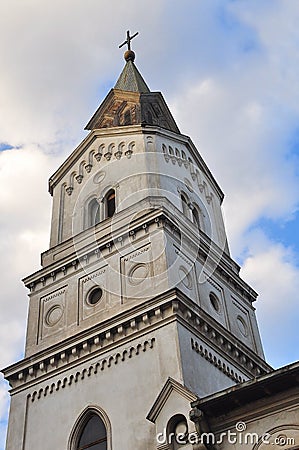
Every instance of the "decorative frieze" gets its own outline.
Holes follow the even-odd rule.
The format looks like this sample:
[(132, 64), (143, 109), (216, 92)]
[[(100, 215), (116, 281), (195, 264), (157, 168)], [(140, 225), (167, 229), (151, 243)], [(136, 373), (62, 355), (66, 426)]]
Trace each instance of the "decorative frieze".
[(53, 299), (61, 296), (65, 294), (66, 289), (64, 288), (62, 288), (42, 298), (45, 303)]
[(194, 262), (192, 263), (188, 257), (184, 255), (184, 253), (178, 248), (174, 245), (175, 249), (175, 252), (190, 268), (193, 266)]
[(133, 346), (127, 348), (120, 352), (115, 353), (96, 361), (93, 363), (76, 371), (69, 375), (30, 393), (27, 397), (29, 399), (33, 402), (47, 396), (73, 384), (83, 380), (102, 371), (110, 369), (118, 364), (141, 354), (145, 352), (149, 349), (154, 349), (155, 337), (144, 341)]
[(85, 284), (87, 282), (104, 274), (106, 270), (106, 268), (102, 268), (82, 278), (82, 283)]
[(207, 315), (202, 311), (201, 313), (187, 307), (185, 303), (181, 302), (176, 302), (175, 307), (178, 315), (195, 328), (204, 339), (207, 342), (217, 349), (223, 354), (227, 355), (228, 359), (234, 361), (237, 367), (239, 366), (241, 370), (247, 372), (248, 376), (251, 377), (258, 376), (262, 374), (267, 373), (270, 368), (265, 362), (263, 366), (257, 362), (255, 358), (250, 356), (251, 352), (249, 353), (248, 349), (242, 348), (239, 342), (233, 343), (216, 328), (209, 319)]
[(191, 337), (191, 348), (199, 354), (218, 369), (235, 382), (238, 383), (244, 382), (247, 380), (240, 376), (230, 365), (217, 355), (209, 350), (204, 345), (200, 344)]
[[(162, 151), (164, 158), (167, 163), (170, 161), (175, 165), (177, 162), (179, 166), (189, 170), (192, 180), (196, 183), (200, 192), (204, 194), (205, 197), (208, 204), (212, 203), (213, 197), (213, 193), (209, 189), (208, 184), (202, 178), (202, 176), (196, 164), (195, 165), (191, 158), (186, 155), (185, 151), (178, 149), (164, 143), (162, 145)], [(188, 179), (188, 189), (194, 190), (191, 184)]]
[(126, 257), (125, 256), (124, 261), (128, 261), (134, 259), (139, 256), (148, 251), (149, 251), (150, 247), (150, 245), (147, 245), (142, 248), (138, 250), (137, 251), (132, 253)]
[(117, 160), (119, 160), (124, 156), (130, 159), (134, 151), (136, 144), (133, 140), (132, 142), (125, 144), (127, 143), (122, 142), (118, 145), (114, 142), (107, 144), (102, 143), (98, 145), (97, 149), (93, 148), (86, 154), (84, 156), (84, 160), (79, 160), (77, 169), (72, 172), (65, 187), (65, 189), (68, 195), (71, 196), (74, 190), (74, 185), (76, 181), (79, 184), (81, 184), (85, 176), (84, 169), (87, 174), (91, 172), (93, 167), (99, 165), (103, 157), (108, 162), (114, 158)]

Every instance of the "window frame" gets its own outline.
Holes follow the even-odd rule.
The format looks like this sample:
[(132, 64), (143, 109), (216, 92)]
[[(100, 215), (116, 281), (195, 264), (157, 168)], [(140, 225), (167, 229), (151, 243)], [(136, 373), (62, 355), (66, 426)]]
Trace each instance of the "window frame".
[(189, 200), (188, 196), (182, 191), (181, 190), (180, 196), (181, 206), (183, 214), (189, 219), (190, 219), (190, 215)]
[[(187, 418), (181, 413), (177, 413), (169, 419), (169, 420), (166, 427), (166, 432), (168, 447), (171, 450), (176, 450), (182, 448), (182, 449), (188, 445), (189, 448), (188, 442), (187, 440), (188, 438), (189, 430)], [(186, 441), (187, 441), (185, 444), (181, 444), (177, 443), (175, 439), (174, 440), (176, 427), (181, 423), (185, 423), (187, 430), (186, 437)]]
[[(101, 222), (101, 206), (97, 198), (95, 197), (94, 197), (89, 200), (87, 208), (87, 213), (86, 228), (92, 227), (95, 226)], [(97, 210), (95, 216), (93, 213), (94, 209), (97, 204)]]
[[(116, 211), (116, 193), (114, 189), (110, 189), (106, 194), (104, 198), (104, 220), (113, 217)], [(109, 211), (109, 197), (110, 197), (113, 196), (113, 212), (110, 216)]]
[(202, 211), (199, 206), (195, 203), (193, 201), (192, 206), (192, 212), (191, 210), (192, 220), (193, 224), (196, 226), (199, 231), (205, 232), (205, 229), (203, 215)]
[[(111, 424), (107, 415), (105, 411), (98, 406), (94, 405), (93, 406), (89, 406), (84, 409), (76, 420), (69, 437), (67, 449), (70, 450), (79, 450), (79, 441), (83, 431), (88, 421), (92, 415), (97, 415), (102, 421), (105, 427), (106, 431), (106, 440), (107, 444), (106, 446), (107, 450), (112, 450), (112, 439)], [(85, 447), (81, 447), (81, 449), (83, 450)], [(86, 449), (88, 450), (88, 446)]]
[[(111, 187), (105, 189), (103, 195), (97, 195), (93, 194), (93, 196), (88, 198), (85, 203), (84, 210), (84, 216), (82, 220), (82, 225), (84, 230), (89, 228), (94, 227), (99, 224), (105, 220), (113, 217), (116, 212), (117, 206), (117, 199), (116, 192), (115, 188)], [(109, 214), (109, 197), (114, 194), (113, 201), (113, 212)], [(98, 209), (95, 215), (94, 210), (98, 204)]]

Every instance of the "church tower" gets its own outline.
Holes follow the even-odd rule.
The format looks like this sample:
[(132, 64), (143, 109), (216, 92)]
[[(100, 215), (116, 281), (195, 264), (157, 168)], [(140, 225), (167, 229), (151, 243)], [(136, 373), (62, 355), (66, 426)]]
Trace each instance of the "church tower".
[(42, 256), (42, 268), (23, 281), (30, 290), (30, 297), (25, 355), (23, 360), (5, 369), (4, 373), (11, 386), (11, 405), (6, 450), (105, 450), (128, 450), (194, 448), (189, 444), (176, 444), (167, 438), (172, 432), (196, 430), (189, 418), (190, 402), (268, 372), (271, 368), (265, 363), (253, 305), (257, 294), (239, 277), (239, 267), (230, 257), (221, 208), (223, 193), (190, 138), (181, 133), (161, 93), (150, 90), (134, 63), (135, 55), (129, 46), (132, 38), (128, 32), (124, 68), (116, 83), (86, 126), (89, 133), (49, 180), (49, 191), (53, 198), (50, 247)]

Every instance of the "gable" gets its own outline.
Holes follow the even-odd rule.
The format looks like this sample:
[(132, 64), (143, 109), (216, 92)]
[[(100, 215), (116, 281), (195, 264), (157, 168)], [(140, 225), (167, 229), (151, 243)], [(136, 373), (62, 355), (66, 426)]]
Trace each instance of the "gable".
[(152, 422), (156, 424), (157, 419), (162, 417), (162, 422), (167, 423), (170, 418), (174, 415), (178, 413), (183, 413), (190, 410), (190, 403), (196, 400), (197, 396), (182, 384), (170, 377), (169, 377), (166, 382), (155, 401), (152, 407), (147, 416), (147, 419)]

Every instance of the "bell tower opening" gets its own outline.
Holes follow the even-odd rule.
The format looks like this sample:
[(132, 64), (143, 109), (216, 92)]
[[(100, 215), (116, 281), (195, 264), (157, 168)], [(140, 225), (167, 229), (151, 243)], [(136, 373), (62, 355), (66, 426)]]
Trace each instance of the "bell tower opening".
[(110, 190), (107, 194), (105, 198), (106, 214), (107, 218), (111, 218), (114, 214), (116, 209), (115, 196), (115, 192), (114, 190)]
[(88, 227), (90, 227), (96, 225), (100, 222), (100, 206), (96, 198), (94, 198), (89, 202), (88, 207), (88, 218), (87, 223), (88, 221)]

